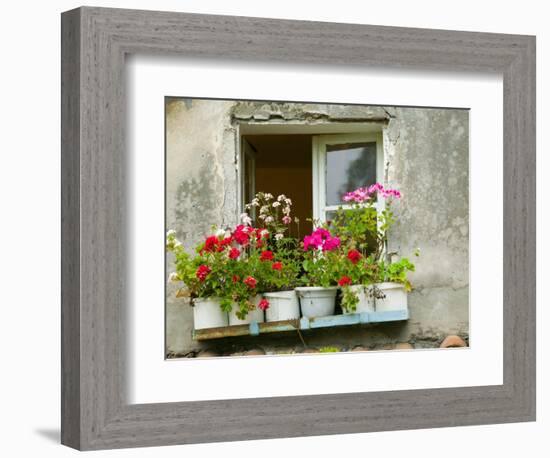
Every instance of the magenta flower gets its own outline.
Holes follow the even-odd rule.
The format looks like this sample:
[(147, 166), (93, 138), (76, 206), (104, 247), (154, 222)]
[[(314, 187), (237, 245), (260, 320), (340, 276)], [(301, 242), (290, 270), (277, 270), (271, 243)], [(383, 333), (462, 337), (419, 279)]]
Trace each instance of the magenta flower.
[(391, 197), (396, 198), (400, 198), (401, 194), (398, 190), (392, 189), (385, 189), (381, 183), (375, 183), (368, 187), (360, 187), (353, 191), (347, 192), (343, 197), (343, 202), (348, 202), (363, 203), (374, 198), (378, 194), (385, 198)]
[(316, 249), (321, 249), (324, 251), (330, 251), (339, 247), (340, 245), (340, 239), (337, 237), (332, 237), (329, 231), (323, 228), (317, 228), (311, 235), (305, 236), (303, 241), (304, 245), (305, 252), (311, 248)]
[(333, 237), (326, 239), (322, 247), (323, 251), (331, 251), (338, 248), (339, 247), (341, 243), (339, 238), (337, 237)]

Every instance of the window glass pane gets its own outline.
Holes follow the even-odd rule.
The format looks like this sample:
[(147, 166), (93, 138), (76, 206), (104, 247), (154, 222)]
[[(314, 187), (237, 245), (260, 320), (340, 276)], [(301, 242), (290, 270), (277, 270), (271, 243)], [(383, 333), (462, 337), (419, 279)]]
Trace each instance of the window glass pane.
[(342, 198), (345, 193), (353, 190), (361, 186), (368, 186), (376, 182), (376, 142), (371, 142), (367, 143), (354, 143), (331, 145), (326, 145), (326, 205), (336, 205), (343, 202)]

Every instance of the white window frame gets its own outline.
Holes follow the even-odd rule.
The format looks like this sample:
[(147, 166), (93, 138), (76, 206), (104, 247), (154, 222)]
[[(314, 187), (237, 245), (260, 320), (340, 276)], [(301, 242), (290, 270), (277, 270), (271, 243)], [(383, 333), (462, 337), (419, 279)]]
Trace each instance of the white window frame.
[[(314, 136), (312, 144), (313, 198), (313, 220), (322, 223), (326, 221), (326, 213), (335, 210), (340, 207), (347, 208), (351, 208), (351, 205), (326, 205), (326, 150), (328, 145), (352, 143), (361, 143), (376, 142), (376, 182), (384, 183), (384, 160), (383, 137), (382, 132), (374, 132), (372, 133), (355, 133), (335, 134)], [(385, 207), (385, 199), (379, 196), (375, 205), (377, 212), (381, 212)]]

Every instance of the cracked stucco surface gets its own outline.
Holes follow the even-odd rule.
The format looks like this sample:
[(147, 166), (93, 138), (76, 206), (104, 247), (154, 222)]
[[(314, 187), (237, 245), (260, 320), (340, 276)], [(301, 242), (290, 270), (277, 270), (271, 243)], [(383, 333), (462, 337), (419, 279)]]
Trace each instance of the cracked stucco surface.
[[(176, 229), (179, 238), (188, 249), (210, 230), (210, 224), (233, 225), (239, 212), (235, 149), (237, 140), (235, 127), (238, 122), (276, 122), (312, 124), (326, 123), (371, 122), (383, 125), (383, 139), (385, 154), (384, 181), (402, 191), (404, 198), (393, 207), (399, 219), (390, 236), (390, 250), (411, 257), (417, 268), (411, 279), (416, 289), (408, 296), (411, 318), (407, 323), (396, 323), (365, 330), (342, 330), (316, 334), (311, 344), (328, 345), (335, 340), (365, 344), (440, 337), (449, 334), (467, 335), (469, 326), (469, 208), (468, 111), (456, 110), (284, 103), (215, 101), (204, 100), (173, 99), (167, 105), (166, 138), (167, 142), (166, 211), (167, 227)], [(206, 346), (192, 341), (192, 309), (181, 299), (175, 299), (173, 286), (169, 285), (167, 291), (167, 350), (178, 354)], [(421, 252), (419, 259), (412, 256), (417, 246)], [(167, 257), (167, 272), (171, 271), (171, 258)]]

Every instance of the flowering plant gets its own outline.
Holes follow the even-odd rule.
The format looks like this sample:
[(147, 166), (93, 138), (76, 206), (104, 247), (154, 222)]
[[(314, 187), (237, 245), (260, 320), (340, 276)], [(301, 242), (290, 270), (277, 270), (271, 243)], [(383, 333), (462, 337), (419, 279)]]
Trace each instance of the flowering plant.
[(284, 252), (279, 251), (275, 253), (271, 251), (263, 251), (260, 255), (256, 271), (260, 284), (260, 290), (263, 292), (269, 292), (292, 289), (298, 285), (298, 281), (300, 269), (300, 265), (294, 256), (288, 255)]
[(174, 254), (176, 271), (170, 274), (169, 281), (181, 282), (185, 285), (178, 292), (178, 296), (189, 296), (192, 300), (199, 297), (219, 297), (221, 309), (229, 313), (235, 303), (238, 308), (236, 315), (242, 319), (246, 317), (247, 313), (255, 307), (251, 299), (258, 293), (258, 281), (255, 277), (255, 272), (259, 259), (258, 250), (264, 243), (268, 235), (267, 231), (255, 229), (248, 226), (239, 225), (232, 231), (218, 230), (212, 235), (207, 236), (196, 248), (196, 256), (192, 257), (184, 250), (182, 244), (175, 238), (175, 230), (168, 231), (166, 249)]
[[(388, 231), (393, 224), (395, 220), (391, 205), (393, 200), (401, 198), (401, 194), (398, 190), (386, 188), (378, 182), (368, 187), (361, 187), (344, 195), (343, 200), (352, 208), (340, 206), (337, 210), (334, 218), (331, 222), (331, 226), (344, 245), (358, 250), (363, 254), (374, 253), (374, 258), (378, 260), (386, 247)], [(376, 203), (380, 197), (386, 199), (386, 204), (381, 212), (377, 212)]]
[[(177, 296), (187, 296), (192, 298), (216, 296), (223, 280), (223, 271), (219, 267), (223, 257), (222, 253), (213, 247), (213, 239), (208, 240), (201, 244), (200, 254), (192, 258), (185, 250), (182, 244), (176, 237), (176, 232), (173, 230), (168, 230), (166, 238), (166, 247), (167, 251), (172, 252), (174, 256), (175, 271), (169, 275), (169, 281), (177, 283), (183, 283), (184, 286), (178, 290)], [(208, 250), (203, 249), (208, 245)]]
[(335, 264), (334, 268), (338, 281), (337, 282), (342, 291), (342, 298), (341, 305), (343, 309), (351, 312), (355, 311), (359, 301), (359, 297), (356, 290), (350, 286), (360, 286), (364, 288), (367, 295), (378, 296), (380, 291), (375, 287), (367, 289), (367, 286), (374, 284), (379, 276), (379, 266), (373, 255), (365, 256), (355, 248), (345, 250), (341, 250), (339, 255), (335, 260)]
[(301, 279), (306, 286), (318, 286), (327, 287), (336, 285), (338, 272), (336, 268), (339, 255), (340, 239), (332, 234), (328, 229), (320, 227), (313, 231), (310, 235), (304, 237), (303, 243), (304, 257), (302, 265), (304, 273)]
[(299, 224), (298, 218), (292, 218), (291, 214), (292, 200), (283, 194), (280, 195), (275, 198), (271, 193), (258, 192), (250, 203), (245, 204), (246, 213), (241, 214), (242, 223), (246, 225), (251, 225), (255, 216), (257, 226), (267, 229), (275, 241), (283, 240), (287, 231), (290, 235), (292, 223)]
[[(253, 223), (252, 215), (256, 215), (256, 222), (258, 226), (264, 228), (268, 235), (265, 240), (265, 246), (260, 246), (259, 260), (256, 264), (256, 271), (260, 285), (260, 290), (266, 292), (284, 289), (292, 289), (297, 286), (302, 257), (297, 239), (291, 236), (295, 225), (296, 233), (299, 233), (299, 220), (291, 216), (292, 206), (292, 200), (284, 194), (274, 197), (271, 193), (258, 192), (250, 203), (245, 205), (246, 212), (241, 215), (241, 219), (244, 225), (249, 225)], [(250, 253), (254, 256), (259, 253)]]

